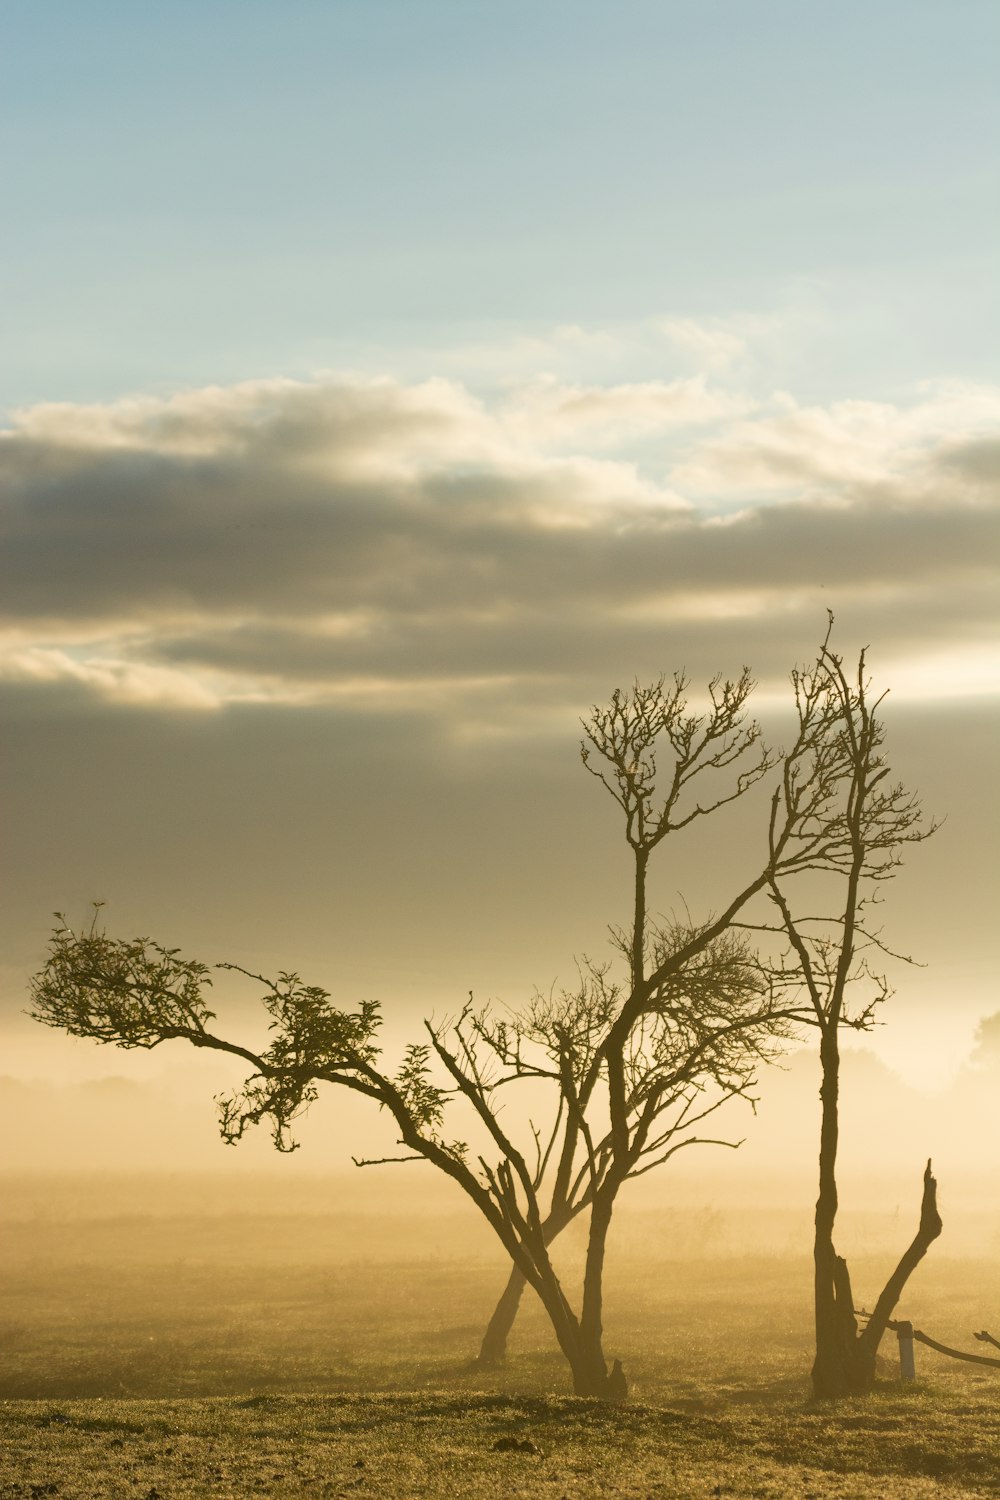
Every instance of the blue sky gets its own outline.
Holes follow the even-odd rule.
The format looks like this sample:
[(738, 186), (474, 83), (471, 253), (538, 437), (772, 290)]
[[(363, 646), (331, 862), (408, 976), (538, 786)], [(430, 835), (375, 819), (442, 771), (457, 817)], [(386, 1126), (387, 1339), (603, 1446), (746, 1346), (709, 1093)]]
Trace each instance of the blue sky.
[(454, 350), (566, 324), (604, 328), (656, 316), (784, 318), (793, 324), (766, 373), (806, 398), (892, 394), (913, 378), (986, 377), (995, 345), (982, 331), (996, 311), (998, 10), (993, 3), (728, 3), (405, 0), (174, 3), (164, 6), (32, 0), (7, 6), (0, 75), (5, 163), (2, 265), (5, 357), (0, 407), (345, 367), (431, 375)]

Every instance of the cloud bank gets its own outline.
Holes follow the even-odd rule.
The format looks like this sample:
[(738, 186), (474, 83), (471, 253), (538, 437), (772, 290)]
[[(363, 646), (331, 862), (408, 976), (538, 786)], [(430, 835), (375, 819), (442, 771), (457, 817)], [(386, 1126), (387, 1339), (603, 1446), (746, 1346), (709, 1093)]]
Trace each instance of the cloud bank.
[[(3, 528), (0, 680), (50, 696), (62, 692), (144, 707), (204, 713), (235, 702), (423, 707), (458, 725), (485, 711), (531, 713), (588, 700), (615, 681), (684, 663), (696, 674), (749, 662), (764, 679), (778, 679), (815, 638), (829, 606), (873, 643), (911, 697), (995, 692), (1000, 389), (955, 384), (920, 390), (906, 403), (845, 402), (806, 408), (784, 393), (758, 403), (701, 375), (671, 381), (586, 387), (546, 377), (480, 397), (457, 382), (346, 378), (313, 382), (265, 380), (100, 405), (40, 405), (17, 412), (0, 438)], [(719, 346), (719, 365), (739, 350)]]

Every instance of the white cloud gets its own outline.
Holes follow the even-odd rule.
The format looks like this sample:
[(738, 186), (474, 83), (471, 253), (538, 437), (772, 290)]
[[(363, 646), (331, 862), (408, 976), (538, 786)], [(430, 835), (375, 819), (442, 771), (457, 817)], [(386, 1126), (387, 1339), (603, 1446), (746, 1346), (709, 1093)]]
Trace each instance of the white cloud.
[(825, 407), (801, 407), (789, 393), (775, 394), (772, 413), (739, 422), (701, 444), (673, 468), (670, 478), (675, 487), (695, 495), (745, 496), (750, 499), (766, 494), (797, 494), (808, 499), (820, 491), (845, 497), (855, 488), (908, 484), (910, 502), (941, 478), (932, 470), (950, 446), (972, 443), (1000, 430), (1000, 390), (994, 387), (948, 384), (926, 390), (908, 407), (881, 402), (844, 400)]
[(25, 440), (40, 449), (103, 452), (130, 451), (194, 457), (241, 453), (252, 447), (270, 446), (288, 463), (334, 452), (347, 466), (352, 459), (374, 468), (380, 454), (386, 465), (414, 466), (430, 458), (443, 462), (490, 456), (497, 446), (497, 435), (477, 400), (458, 384), (437, 378), (408, 386), (384, 377), (350, 381), (308, 382), (283, 379), (248, 381), (225, 387), (214, 386), (184, 391), (169, 397), (129, 397), (105, 404), (50, 403), (16, 410), (0, 439), (10, 444)]
[(890, 658), (881, 664), (880, 671), (886, 682), (891, 682), (894, 697), (904, 699), (931, 699), (938, 700), (993, 697), (1000, 695), (1000, 642), (963, 642), (959, 648), (948, 650), (927, 649), (918, 656)]
[[(752, 416), (741, 398), (698, 379), (596, 387), (547, 380), (480, 399), (453, 381), (342, 380), (322, 382), (262, 381), (97, 406), (29, 408), (0, 439), (8, 536), (0, 601), (8, 632), (6, 681), (84, 691), (105, 702), (204, 711), (229, 703), (419, 705), (457, 721), (460, 703), (493, 692), (506, 706), (588, 696), (591, 682), (662, 664), (666, 641), (671, 659), (712, 666), (721, 641), (776, 678), (787, 669), (790, 637), (811, 639), (829, 604), (885, 649), (908, 693), (987, 692), (995, 627), (997, 451), (991, 447), (1000, 391), (957, 385), (922, 390), (900, 405), (852, 401), (805, 407), (786, 395)], [(627, 451), (651, 433), (677, 445), (669, 487), (649, 475)], [(691, 421), (707, 423), (712, 435), (689, 448)]]
[(621, 448), (632, 440), (674, 428), (714, 423), (746, 413), (752, 405), (745, 397), (710, 388), (702, 375), (670, 382), (654, 381), (600, 387), (563, 384), (553, 376), (542, 376), (511, 393), (503, 410), (504, 426), (518, 441), (560, 447), (584, 444), (593, 448)]
[(74, 684), (107, 702), (133, 706), (202, 711), (218, 709), (224, 698), (207, 684), (204, 674), (187, 672), (152, 664), (105, 657), (71, 656), (67, 652), (49, 647), (34, 647), (0, 656), (0, 681), (42, 684)]
[[(747, 409), (745, 400), (708, 389), (700, 378), (679, 382), (587, 388), (563, 386), (548, 377), (514, 389), (492, 410), (457, 382), (433, 379), (410, 385), (383, 377), (312, 382), (281, 380), (244, 382), (228, 388), (208, 387), (163, 398), (134, 397), (102, 405), (46, 404), (14, 411), (8, 430), (0, 432), (0, 460), (17, 466), (17, 451), (29, 447), (33, 455), (63, 469), (77, 455), (147, 454), (182, 459), (256, 457), (288, 470), (302, 469), (343, 480), (409, 482), (431, 473), (476, 470), (526, 479), (563, 473), (563, 493), (570, 498), (578, 478), (585, 507), (594, 504), (595, 477), (612, 496), (650, 501), (656, 486), (639, 479), (633, 462), (595, 464), (590, 452), (657, 427), (715, 420)], [(568, 451), (558, 462), (546, 453), (550, 445)], [(578, 466), (567, 472), (566, 459)]]
[(729, 368), (746, 357), (748, 353), (748, 344), (746, 339), (727, 327), (699, 322), (692, 319), (675, 317), (662, 320), (658, 326), (667, 339), (696, 360), (698, 364), (716, 370)]
[(239, 383), (228, 387), (211, 386), (181, 392), (169, 397), (133, 396), (102, 404), (45, 403), (13, 410), (9, 429), (0, 435), (7, 442), (20, 438), (44, 448), (103, 452), (121, 450), (198, 455), (216, 453), (245, 434), (247, 426), (260, 421), (267, 409), (274, 410), (296, 385), (287, 379)]

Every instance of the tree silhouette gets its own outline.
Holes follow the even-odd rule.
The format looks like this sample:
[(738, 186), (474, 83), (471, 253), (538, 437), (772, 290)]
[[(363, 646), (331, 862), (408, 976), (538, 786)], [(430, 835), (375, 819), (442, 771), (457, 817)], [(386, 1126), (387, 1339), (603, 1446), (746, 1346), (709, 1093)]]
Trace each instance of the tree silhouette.
[[(535, 1002), (520, 1015), (503, 1016), (467, 1005), (453, 1023), (427, 1024), (427, 1042), (409, 1046), (396, 1070), (384, 1067), (379, 1044), (380, 1011), (372, 1002), (350, 1012), (336, 1008), (327, 992), (285, 972), (273, 980), (255, 974), (272, 1032), (268, 1047), (256, 1050), (215, 1034), (206, 995), (213, 978), (208, 967), (146, 938), (117, 940), (100, 929), (96, 918), (80, 935), (63, 925), (53, 932), (48, 963), (33, 983), (33, 1012), (37, 1019), (75, 1034), (129, 1048), (151, 1048), (175, 1039), (240, 1057), (252, 1070), (241, 1089), (219, 1100), (222, 1135), (235, 1144), (248, 1128), (267, 1121), (279, 1151), (295, 1150), (292, 1127), (326, 1082), (365, 1095), (391, 1114), (406, 1155), (381, 1160), (425, 1159), (449, 1176), (476, 1205), (545, 1307), (572, 1372), (576, 1394), (612, 1397), (600, 1333), (606, 1226), (620, 1185), (700, 1140), (697, 1127), (727, 1099), (749, 1089), (755, 1059), (768, 1053), (773, 1025), (769, 986), (741, 938), (728, 934), (703, 947), (688, 972), (665, 983), (620, 1056), (627, 1157), (623, 1170), (607, 1119), (607, 1069), (600, 1050), (619, 999), (602, 968), (584, 966), (578, 990)], [(590, 1242), (579, 1316), (564, 1291), (547, 1250), (559, 1228), (587, 1209), (591, 1214)], [(503, 1103), (514, 1085), (543, 1085), (552, 1104), (548, 1133), (529, 1125), (533, 1156), (506, 1122)], [(461, 1105), (479, 1147), (446, 1135), (445, 1124)]]
[[(855, 1365), (868, 1367), (901, 1288), (934, 1225), (933, 1182), (928, 1172), (920, 1234), (883, 1293), (870, 1326), (838, 1360), (848, 1374), (834, 1379), (832, 1348), (844, 1351), (850, 1293), (845, 1264), (833, 1252), (839, 1027), (865, 1025), (887, 989), (876, 976), (874, 995), (859, 1012), (847, 1012), (847, 990), (868, 974), (866, 950), (880, 941), (864, 920), (867, 889), (894, 874), (901, 846), (925, 836), (914, 800), (886, 781), (881, 725), (868, 701), (863, 658), (853, 687), (829, 646), (829, 631), (812, 669), (792, 673), (798, 731), (786, 754), (767, 751), (746, 707), (754, 685), (749, 675), (709, 683), (705, 711), (690, 711), (684, 675), (618, 692), (584, 721), (583, 761), (617, 803), (632, 861), (630, 925), (611, 932), (620, 967), (582, 961), (577, 985), (508, 1013), (467, 1003), (452, 1021), (425, 1023), (425, 1039), (410, 1046), (395, 1070), (386, 1065), (379, 1046), (380, 1011), (372, 1002), (348, 1012), (290, 971), (273, 979), (224, 963), (260, 984), (272, 1035), (268, 1047), (256, 1050), (214, 1033), (205, 994), (212, 981), (208, 967), (146, 938), (115, 940), (94, 923), (79, 935), (63, 923), (53, 934), (48, 962), (32, 983), (33, 1015), (45, 1024), (118, 1046), (151, 1048), (174, 1039), (238, 1056), (251, 1068), (243, 1088), (220, 1102), (223, 1136), (236, 1143), (249, 1127), (268, 1121), (278, 1150), (293, 1149), (291, 1126), (325, 1082), (366, 1096), (391, 1115), (405, 1159), (426, 1160), (456, 1183), (481, 1212), (512, 1260), (512, 1277), (490, 1324), (498, 1345), (526, 1283), (542, 1300), (579, 1395), (613, 1397), (603, 1346), (603, 1281), (608, 1231), (623, 1184), (705, 1138), (700, 1128), (727, 1100), (750, 1093), (758, 1064), (769, 1059), (796, 1017), (819, 1027), (824, 1076), (820, 1190), (816, 1234), (817, 1390), (859, 1389)], [(670, 836), (732, 805), (773, 772), (777, 773), (757, 871), (704, 920), (666, 921), (650, 917), (647, 884), (651, 859)], [(587, 1215), (586, 1267), (577, 1304), (566, 1295), (550, 1255), (553, 1239), (580, 1215)], [(846, 884), (842, 905), (829, 920), (796, 913), (826, 878)], [(764, 962), (750, 943), (787, 938), (787, 958)], [(780, 922), (762, 921), (755, 908), (769, 899)], [(516, 1092), (530, 1096), (520, 1115), (504, 1106)]]
[[(837, 1396), (865, 1392), (873, 1385), (877, 1348), (908, 1278), (942, 1228), (936, 1205), (936, 1183), (927, 1161), (918, 1229), (859, 1332), (847, 1262), (835, 1252), (834, 1231), (838, 1205), (836, 1168), (839, 1133), (840, 1032), (844, 1028), (867, 1031), (892, 990), (877, 961), (890, 953), (875, 922), (884, 884), (897, 873), (905, 848), (930, 836), (936, 825), (924, 823), (918, 799), (900, 783), (891, 781), (885, 750), (885, 729), (878, 711), (885, 695), (872, 699), (864, 651), (850, 677), (840, 656), (831, 650), (829, 630), (813, 669), (793, 673), (792, 680), (800, 728), (795, 751), (786, 758), (772, 802), (770, 833), (772, 864), (767, 890), (779, 919), (777, 929), (759, 923), (755, 930), (777, 932), (788, 942), (788, 957), (773, 970), (776, 982), (805, 993), (800, 1018), (818, 1031), (822, 1082), (819, 1175), (814, 1242), (816, 1351), (812, 1378), (817, 1396)], [(811, 876), (792, 889), (792, 876)]]
[[(594, 1286), (613, 1205), (624, 1181), (649, 1169), (644, 1154), (633, 1163), (631, 1098), (657, 1098), (655, 1066), (644, 1092), (640, 1075), (649, 1055), (634, 1040), (648, 1029), (647, 1012), (655, 1017), (669, 1002), (676, 1018), (686, 1010), (689, 1022), (712, 1013), (727, 1042), (727, 1065), (734, 1067), (738, 1047), (747, 1047), (747, 1061), (761, 1059), (761, 1035), (756, 1023), (746, 1028), (738, 1017), (740, 1001), (766, 989), (761, 972), (741, 945), (734, 946), (724, 921), (703, 932), (691, 924), (654, 922), (649, 919), (647, 887), (651, 856), (672, 835), (741, 798), (772, 769), (778, 758), (762, 745), (759, 725), (746, 716), (753, 683), (746, 669), (736, 681), (714, 678), (707, 686), (708, 709), (699, 715), (689, 709), (689, 684), (684, 674), (615, 692), (606, 706), (595, 706), (583, 723), (582, 761), (621, 808), (623, 833), (632, 859), (632, 918), (629, 927), (612, 929), (612, 944), (625, 963), (625, 975), (610, 994), (606, 969), (593, 969), (574, 998), (575, 1035), (586, 1029), (589, 1044), (558, 1064), (576, 1104), (568, 1114), (545, 1220), (545, 1233), (554, 1239), (586, 1206), (596, 1208), (588, 1252), (594, 1261)], [(575, 1121), (589, 1108), (598, 1085), (608, 1090), (609, 1132), (601, 1143), (601, 1169), (580, 1182), (572, 1172)], [(488, 1365), (502, 1360), (526, 1281), (516, 1262), (485, 1331), (478, 1362)], [(710, 1109), (698, 1109), (698, 1121), (734, 1094), (746, 1095), (753, 1084), (752, 1069), (712, 1078), (718, 1092)], [(676, 1118), (663, 1161), (688, 1141), (675, 1139), (697, 1106), (706, 1104), (695, 1077), (687, 1086), (696, 1092)], [(548, 1013), (541, 1022), (553, 1058), (563, 1045), (562, 1023)], [(774, 1037), (786, 1029), (769, 996), (763, 1013)], [(690, 1038), (694, 1056), (707, 1065), (712, 1061), (706, 1037)], [(618, 1027), (613, 1043), (607, 1035), (627, 1004), (633, 1012), (629, 1027)], [(658, 762), (665, 754), (669, 764), (664, 790), (658, 790)], [(664, 1114), (674, 1104), (668, 1093), (662, 1107)], [(534, 1007), (536, 1034), (543, 1013)]]

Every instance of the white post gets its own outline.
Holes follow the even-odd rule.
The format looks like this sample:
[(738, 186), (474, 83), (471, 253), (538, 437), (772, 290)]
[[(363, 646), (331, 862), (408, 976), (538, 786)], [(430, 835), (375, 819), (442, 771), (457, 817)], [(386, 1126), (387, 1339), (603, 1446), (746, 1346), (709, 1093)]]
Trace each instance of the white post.
[(900, 1370), (900, 1377), (903, 1382), (911, 1382), (915, 1380), (915, 1369), (913, 1327), (912, 1323), (908, 1321), (899, 1321), (897, 1325), (897, 1335), (899, 1346)]

